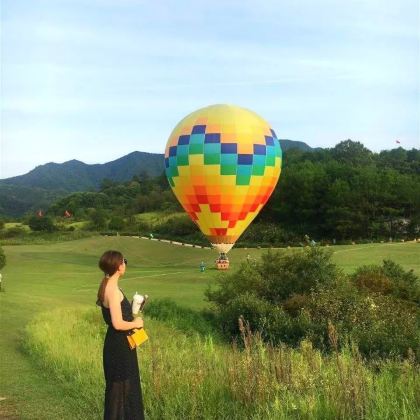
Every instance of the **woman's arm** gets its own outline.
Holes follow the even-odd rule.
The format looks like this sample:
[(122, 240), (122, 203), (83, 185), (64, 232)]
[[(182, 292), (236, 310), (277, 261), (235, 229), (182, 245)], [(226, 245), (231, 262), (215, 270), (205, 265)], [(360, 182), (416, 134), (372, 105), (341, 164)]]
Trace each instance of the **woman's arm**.
[(122, 317), (120, 295), (118, 287), (113, 289), (109, 290), (108, 299), (111, 316), (112, 325), (116, 330), (120, 330), (124, 331), (129, 330), (135, 328), (139, 328), (142, 326), (139, 321), (143, 321), (137, 319), (133, 321), (124, 321)]

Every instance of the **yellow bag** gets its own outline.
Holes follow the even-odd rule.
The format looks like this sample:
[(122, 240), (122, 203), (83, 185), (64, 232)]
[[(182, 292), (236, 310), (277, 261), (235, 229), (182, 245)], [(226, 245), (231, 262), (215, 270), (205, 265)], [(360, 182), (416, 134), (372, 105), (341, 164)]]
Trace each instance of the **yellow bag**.
[(148, 336), (143, 327), (140, 329), (134, 329), (129, 332), (127, 336), (127, 337), (129, 344), (131, 350), (139, 346), (148, 340)]

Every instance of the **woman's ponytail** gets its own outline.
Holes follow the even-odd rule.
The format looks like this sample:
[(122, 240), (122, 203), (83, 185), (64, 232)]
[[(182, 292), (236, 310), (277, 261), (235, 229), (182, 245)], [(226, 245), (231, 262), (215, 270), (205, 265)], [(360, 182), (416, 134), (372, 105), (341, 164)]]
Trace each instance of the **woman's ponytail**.
[(105, 275), (100, 284), (97, 295), (97, 299), (96, 304), (99, 306), (103, 305), (106, 286), (110, 277), (117, 271), (119, 267), (123, 262), (123, 255), (118, 251), (109, 250), (105, 252), (101, 257), (99, 261), (99, 267)]

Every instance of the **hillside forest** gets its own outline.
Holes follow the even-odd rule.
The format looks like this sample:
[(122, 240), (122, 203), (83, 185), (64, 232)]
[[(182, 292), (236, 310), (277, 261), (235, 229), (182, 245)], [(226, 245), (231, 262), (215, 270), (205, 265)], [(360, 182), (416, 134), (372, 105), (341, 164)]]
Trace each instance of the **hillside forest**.
[[(276, 244), (300, 242), (305, 235), (316, 240), (336, 243), (355, 240), (369, 241), (414, 238), (419, 235), (420, 225), (420, 150), (414, 149), (408, 151), (401, 148), (374, 153), (358, 142), (346, 140), (329, 149), (319, 149), (307, 151), (292, 148), (283, 154), (282, 173), (274, 192), (262, 211), (240, 239), (242, 243)], [(171, 190), (164, 173), (156, 177), (148, 176), (144, 170), (127, 182), (118, 182), (104, 178), (98, 190), (72, 193), (54, 202), (45, 212), (45, 220), (39, 222), (32, 212), (19, 220), (30, 224), (33, 230), (53, 230), (67, 225), (60, 224), (65, 213), (70, 214), (72, 221), (86, 221), (82, 229), (106, 232), (117, 232), (149, 233), (152, 229), (158, 235), (175, 238), (184, 237), (199, 241), (203, 239), (197, 228), (186, 216)], [(159, 225), (152, 225), (138, 215), (150, 212), (162, 212), (167, 215)]]

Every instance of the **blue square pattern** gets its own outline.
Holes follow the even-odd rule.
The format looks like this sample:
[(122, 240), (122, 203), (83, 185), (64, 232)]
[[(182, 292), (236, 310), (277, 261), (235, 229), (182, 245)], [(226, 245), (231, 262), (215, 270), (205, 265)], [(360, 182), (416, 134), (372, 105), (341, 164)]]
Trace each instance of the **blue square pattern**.
[(272, 129), (270, 129), (271, 132), (273, 137), (276, 138), (277, 138), (275, 131)]
[(221, 146), (221, 153), (224, 154), (224, 153), (229, 154), (237, 154), (237, 144), (235, 143), (222, 143)]
[(206, 129), (206, 125), (195, 125), (192, 130), (192, 134), (204, 134)]
[(169, 149), (169, 156), (171, 157), (176, 156), (177, 152), (177, 146), (171, 146)]
[(205, 143), (220, 143), (220, 133), (208, 133), (206, 134), (205, 135)]
[(273, 137), (267, 136), (265, 136), (266, 145), (269, 146), (274, 146), (274, 142)]
[(180, 135), (178, 141), (178, 145), (188, 145), (190, 140), (190, 136), (188, 135)]
[(165, 168), (169, 168), (169, 158), (165, 158)]
[(253, 155), (251, 154), (238, 154), (238, 159), (237, 161), (239, 165), (252, 165), (253, 161)]
[(266, 145), (254, 144), (254, 154), (257, 155), (265, 155), (266, 153)]

